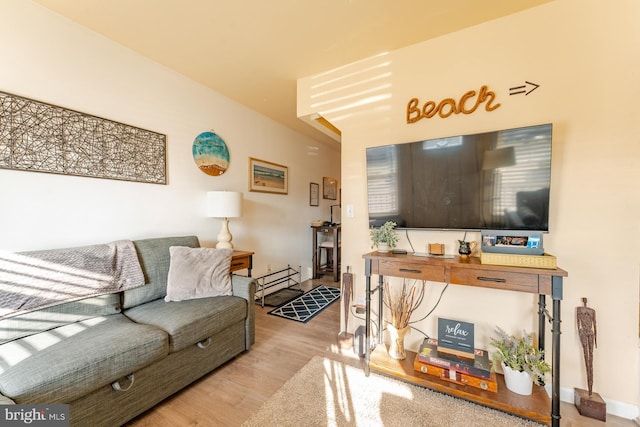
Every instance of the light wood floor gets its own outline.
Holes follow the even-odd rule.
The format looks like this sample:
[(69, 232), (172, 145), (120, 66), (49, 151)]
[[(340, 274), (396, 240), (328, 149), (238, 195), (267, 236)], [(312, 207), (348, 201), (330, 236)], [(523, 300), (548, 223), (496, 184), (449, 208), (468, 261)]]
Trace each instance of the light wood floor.
[[(337, 301), (305, 325), (266, 314), (273, 308), (256, 306), (256, 343), (251, 349), (163, 402), (130, 422), (127, 427), (228, 426), (239, 426), (264, 402), (315, 355), (325, 356), (351, 364), (360, 364), (360, 360), (349, 350), (338, 349), (337, 342), (341, 304)], [(601, 427), (605, 426), (620, 427), (639, 427), (632, 421), (609, 415), (606, 422), (581, 417), (573, 405), (563, 402), (561, 407), (562, 427)], [(321, 282), (333, 286), (340, 286), (325, 279), (321, 281), (305, 282), (302, 287), (307, 290)]]

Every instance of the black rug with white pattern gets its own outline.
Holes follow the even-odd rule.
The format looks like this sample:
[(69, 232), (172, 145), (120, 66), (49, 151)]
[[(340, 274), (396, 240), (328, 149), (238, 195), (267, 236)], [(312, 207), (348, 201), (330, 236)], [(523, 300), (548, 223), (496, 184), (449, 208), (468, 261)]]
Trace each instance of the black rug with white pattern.
[(339, 298), (341, 293), (340, 289), (321, 285), (290, 301), (270, 311), (269, 314), (300, 322), (306, 323)]

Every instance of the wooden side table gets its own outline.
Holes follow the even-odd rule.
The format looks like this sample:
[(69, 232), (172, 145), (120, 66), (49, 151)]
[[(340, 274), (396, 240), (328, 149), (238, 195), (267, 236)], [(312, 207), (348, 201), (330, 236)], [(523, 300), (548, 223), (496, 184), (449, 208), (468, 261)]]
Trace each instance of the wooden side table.
[[(312, 254), (313, 273), (312, 277), (315, 279), (320, 277), (323, 274), (331, 274), (335, 282), (339, 281), (340, 263), (340, 239), (341, 225), (311, 226), (312, 230)], [(323, 267), (321, 264), (321, 259), (320, 246), (318, 237), (318, 233), (331, 235), (332, 239), (333, 247), (331, 251), (331, 258), (326, 263), (331, 265)]]
[(230, 271), (232, 273), (239, 270), (245, 269), (249, 270), (247, 276), (251, 278), (252, 262), (252, 257), (254, 252), (247, 251), (233, 250)]

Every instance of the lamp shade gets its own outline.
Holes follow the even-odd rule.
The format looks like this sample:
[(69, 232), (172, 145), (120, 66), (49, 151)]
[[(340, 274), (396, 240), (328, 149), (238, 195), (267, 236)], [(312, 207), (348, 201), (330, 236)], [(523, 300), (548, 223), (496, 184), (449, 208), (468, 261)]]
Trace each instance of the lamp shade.
[(211, 191), (207, 193), (207, 217), (224, 218), (229, 218), (240, 217), (242, 212), (242, 202), (243, 196), (241, 192), (223, 191)]

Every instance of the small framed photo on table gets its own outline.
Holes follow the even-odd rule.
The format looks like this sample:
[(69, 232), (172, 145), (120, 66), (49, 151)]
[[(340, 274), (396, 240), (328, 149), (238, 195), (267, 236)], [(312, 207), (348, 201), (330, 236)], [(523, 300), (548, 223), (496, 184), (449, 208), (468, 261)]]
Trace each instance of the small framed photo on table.
[(323, 199), (333, 200), (337, 200), (337, 180), (332, 178), (327, 177), (323, 177)]
[(319, 185), (320, 184), (311, 182), (310, 185), (310, 206), (319, 206)]

